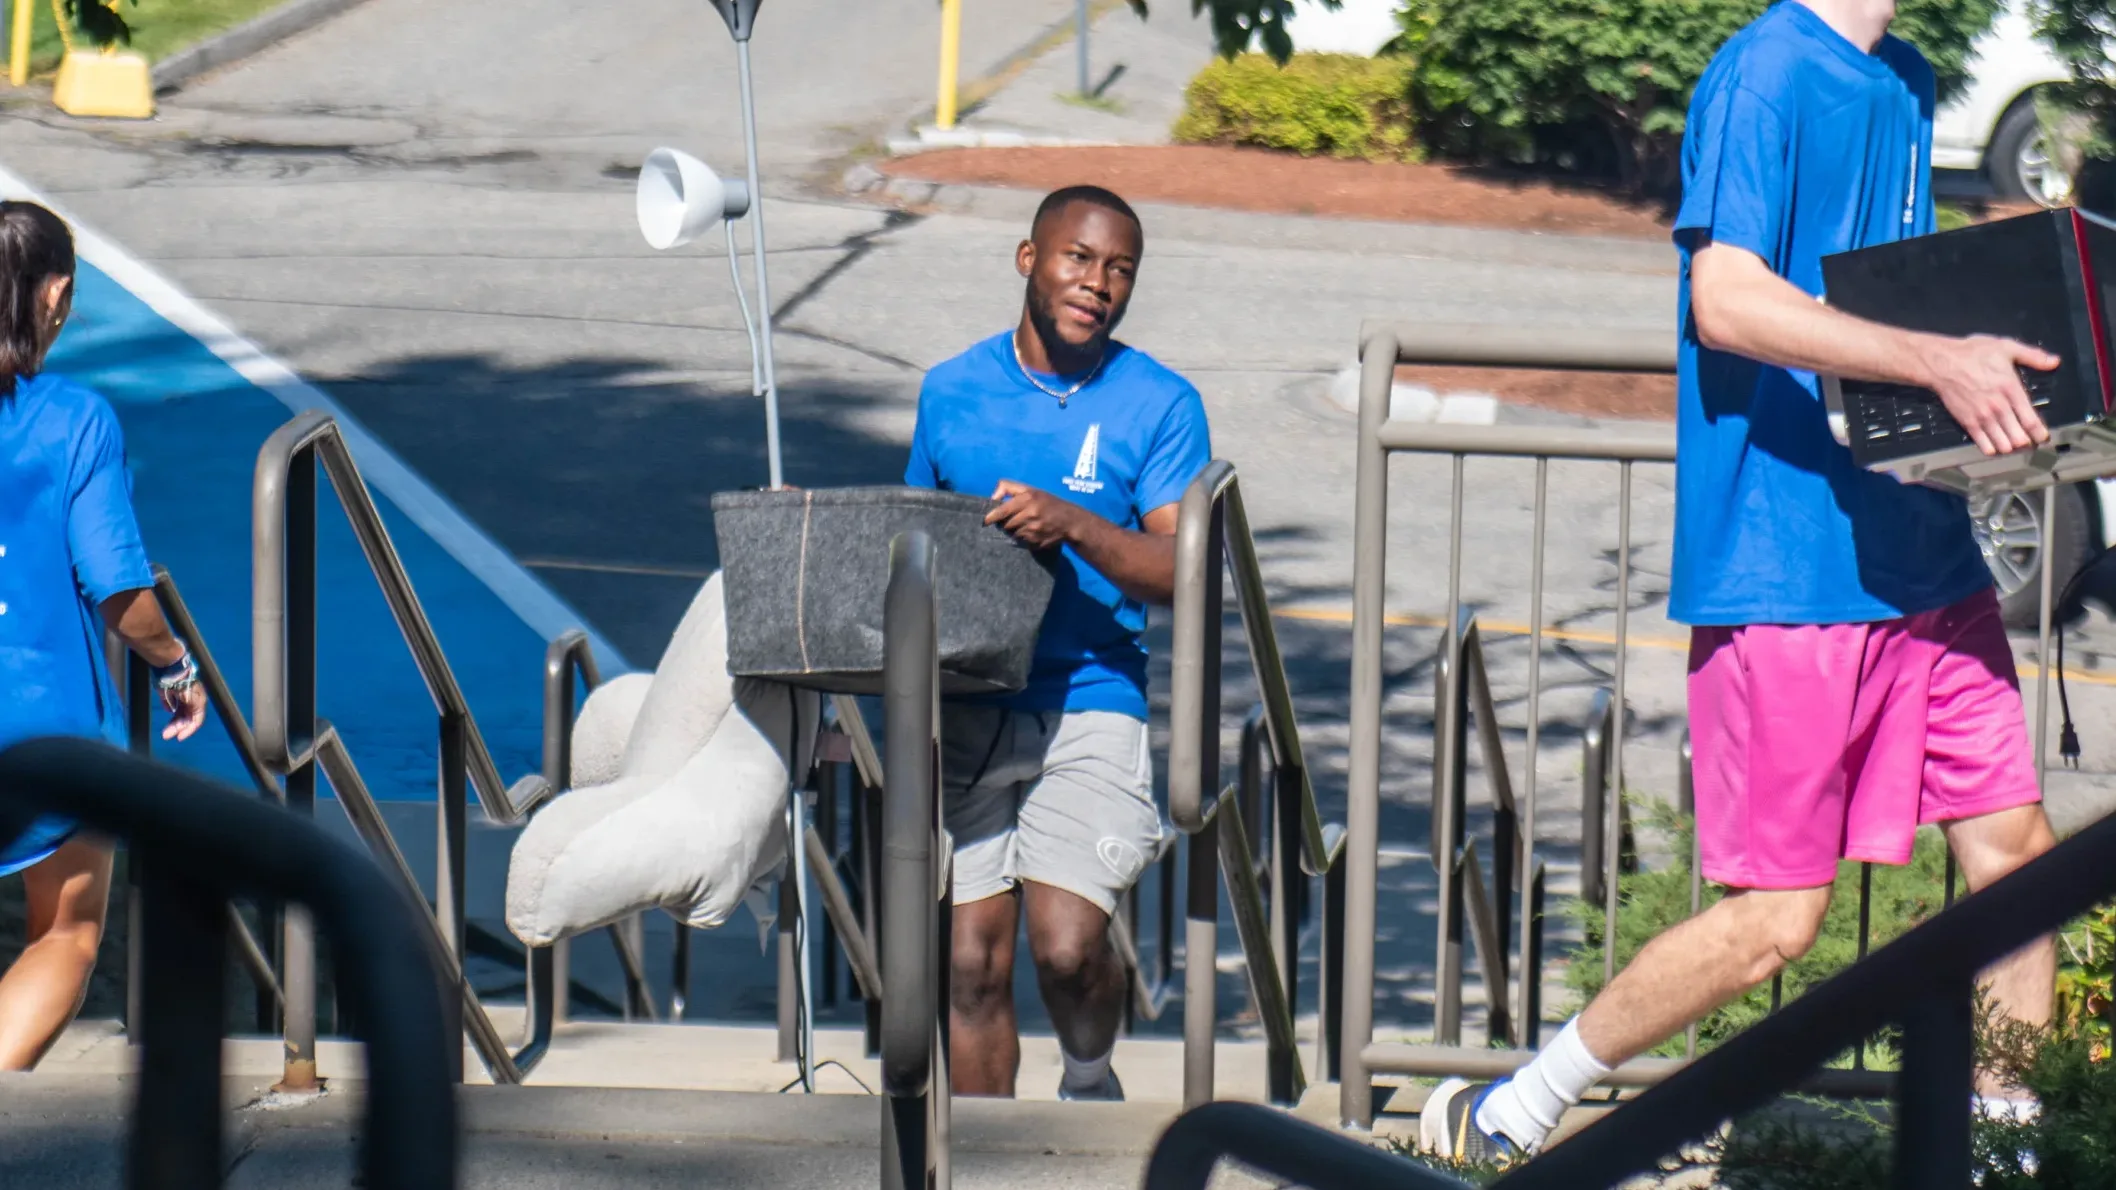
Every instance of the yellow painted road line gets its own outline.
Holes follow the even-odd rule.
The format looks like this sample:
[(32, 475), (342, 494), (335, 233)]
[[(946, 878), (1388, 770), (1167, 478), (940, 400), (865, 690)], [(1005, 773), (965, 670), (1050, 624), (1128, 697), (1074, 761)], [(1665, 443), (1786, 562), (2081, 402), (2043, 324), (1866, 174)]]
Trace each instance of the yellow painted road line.
[[(1353, 618), (1349, 610), (1321, 608), (1274, 609), (1275, 617), (1286, 619), (1349, 624)], [(1614, 634), (1599, 631), (1546, 628), (1543, 633), (1546, 639), (1613, 646), (1616, 642)], [(1445, 625), (1445, 617), (1398, 613), (1385, 616), (1386, 625), (1440, 629)], [(1631, 644), (1635, 647), (1677, 650), (1687, 650), (1690, 645), (1686, 637), (1631, 636)], [(1500, 621), (1486, 621), (1479, 619), (1480, 632), (1507, 635), (1529, 635), (1529, 625)]]
[[(1354, 617), (1348, 609), (1324, 608), (1285, 608), (1274, 610), (1274, 616), (1281, 619), (1350, 625)], [(1546, 639), (1576, 643), (1615, 646), (1615, 634), (1601, 631), (1545, 628), (1543, 634)], [(1385, 616), (1384, 623), (1389, 626), (1440, 629), (1446, 624), (1442, 616), (1395, 613)], [(1656, 636), (1631, 636), (1632, 647), (1687, 652), (1690, 643), (1686, 637)], [(2116, 673), (2068, 668), (2063, 671), (2067, 682), (2101, 686), (2116, 686)], [(1531, 632), (1528, 625), (1514, 622), (1479, 619), (1481, 633), (1526, 637)], [(2039, 676), (2041, 668), (2022, 658), (2023, 679)]]

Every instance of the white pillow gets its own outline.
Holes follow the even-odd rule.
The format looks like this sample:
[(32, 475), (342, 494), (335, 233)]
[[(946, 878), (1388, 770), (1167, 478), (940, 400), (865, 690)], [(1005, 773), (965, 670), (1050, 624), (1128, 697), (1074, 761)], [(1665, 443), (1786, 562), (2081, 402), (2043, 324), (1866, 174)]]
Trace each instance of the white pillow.
[[(574, 772), (579, 785), (534, 815), (514, 845), (506, 897), (509, 930), (528, 945), (543, 946), (647, 909), (661, 907), (687, 924), (702, 929), (723, 924), (751, 888), (779, 869), (787, 854), (786, 810), (790, 780), (810, 767), (821, 708), (819, 695), (773, 682), (732, 678), (727, 672), (724, 605), (717, 573), (705, 583), (677, 629), (657, 671), (646, 681), (618, 678), (591, 695), (574, 730)], [(624, 723), (630, 723), (620, 758), (611, 744)]]

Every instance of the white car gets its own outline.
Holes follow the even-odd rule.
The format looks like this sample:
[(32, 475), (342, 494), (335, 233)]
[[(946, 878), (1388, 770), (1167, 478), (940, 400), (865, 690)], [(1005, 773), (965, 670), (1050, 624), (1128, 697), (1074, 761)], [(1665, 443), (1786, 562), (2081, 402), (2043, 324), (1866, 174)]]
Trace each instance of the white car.
[(1965, 86), (1934, 114), (1933, 168), (1981, 173), (2001, 196), (2056, 208), (2070, 202), (2074, 182), (2069, 171), (2051, 152), (2039, 123), (2034, 98), (2037, 88), (2069, 80), (2067, 68), (2036, 35), (2031, 21), (2019, 0), (2010, 0), (2001, 10), (1992, 28), (1975, 43)]
[(1972, 528), (1996, 582), (2006, 624), (2015, 629), (2034, 630), (2039, 621), (2041, 552), (2047, 542), (2053, 550), (2054, 600), (2078, 571), (2112, 542), (2109, 530), (2116, 525), (2116, 482), (2108, 480), (2068, 485), (2057, 489), (2055, 523), (2048, 533), (2042, 525), (2043, 492), (2014, 493), (1971, 502)]

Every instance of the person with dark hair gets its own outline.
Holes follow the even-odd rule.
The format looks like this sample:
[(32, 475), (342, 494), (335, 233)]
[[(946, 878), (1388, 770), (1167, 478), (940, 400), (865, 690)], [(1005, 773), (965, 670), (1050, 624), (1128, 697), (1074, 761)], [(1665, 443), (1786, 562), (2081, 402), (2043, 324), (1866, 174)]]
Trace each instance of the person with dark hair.
[[(171, 632), (160, 610), (133, 510), (121, 430), (106, 400), (78, 384), (42, 371), (42, 363), (71, 310), (75, 265), (71, 232), (57, 215), (34, 203), (0, 200), (0, 748), (35, 736), (70, 735), (122, 740), (124, 716), (102, 646), (106, 627), (150, 663), (162, 702), (172, 715), (164, 739), (187, 739), (202, 723), (206, 699), (188, 650)], [(112, 848), (61, 818), (46, 815), (13, 840), (0, 841), (0, 875), (23, 873), (28, 913), (26, 945), (0, 981), (0, 1071), (32, 1068), (78, 1011), (99, 949), (111, 878)]]
[(1130, 301), (1144, 243), (1140, 219), (1120, 197), (1097, 187), (1070, 187), (1047, 197), (1015, 255), (1027, 292), (1017, 325), (930, 370), (923, 382), (906, 483), (992, 496), (988, 519), (1028, 546), (1056, 551), (1057, 582), (1045, 614), (1028, 684), (1014, 695), (947, 702), (942, 713), (943, 817), (955, 843), (950, 1022), (953, 1091), (965, 1095), (1013, 1095), (1020, 1061), (1012, 978), (1018, 929), (1023, 916), (1039, 985), (1063, 1055), (1062, 1099), (1122, 1099), (1111, 1061), (1128, 982), (1108, 933), (1112, 913), (1162, 845), (1164, 827), (1154, 800), (1146, 699), (1145, 607), (1172, 600), (1178, 501), (1211, 457), (1204, 405), (1192, 384), (1150, 357), (1111, 338)]

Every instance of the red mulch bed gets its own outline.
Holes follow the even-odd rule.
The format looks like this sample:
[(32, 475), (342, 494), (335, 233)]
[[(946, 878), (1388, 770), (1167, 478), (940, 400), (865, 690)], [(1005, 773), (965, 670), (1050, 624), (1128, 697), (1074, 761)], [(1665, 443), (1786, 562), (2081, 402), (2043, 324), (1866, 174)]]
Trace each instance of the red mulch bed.
[(1655, 237), (1666, 234), (1657, 205), (1629, 200), (1593, 188), (1438, 165), (1309, 158), (1269, 150), (1216, 146), (1150, 146), (948, 149), (891, 159), (879, 165), (887, 174), (943, 183), (1048, 190), (1071, 184), (1100, 184), (1131, 199), (1269, 213), (1448, 224), (1548, 232)]

